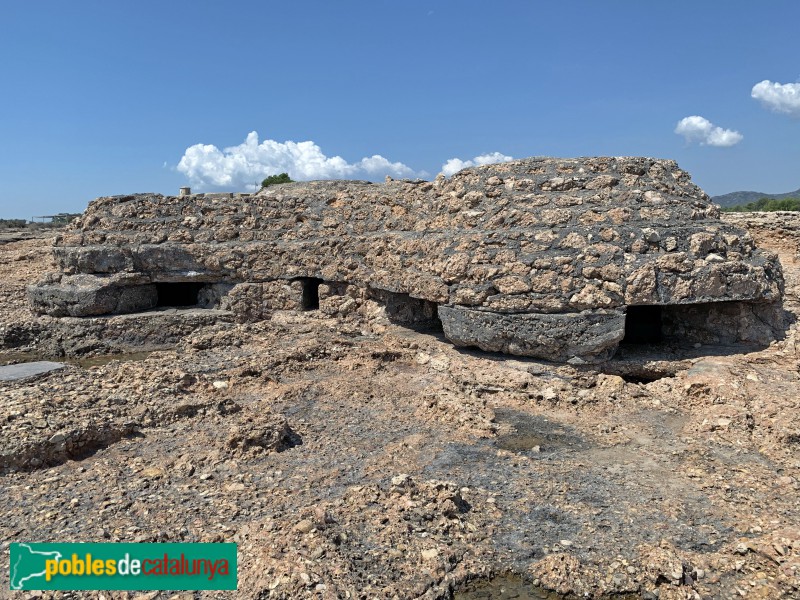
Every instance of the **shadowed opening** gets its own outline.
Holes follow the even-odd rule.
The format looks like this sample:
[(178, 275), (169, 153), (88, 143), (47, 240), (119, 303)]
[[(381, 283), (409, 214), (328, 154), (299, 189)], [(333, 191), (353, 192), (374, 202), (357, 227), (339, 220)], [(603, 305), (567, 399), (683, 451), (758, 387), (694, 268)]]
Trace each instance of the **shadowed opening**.
[(319, 287), (323, 282), (323, 280), (318, 278), (300, 278), (299, 280), (302, 285), (302, 295), (301, 304), (302, 310), (316, 310), (320, 308)]
[(443, 327), (438, 314), (438, 307), (436, 303), (421, 299), (413, 298), (408, 294), (391, 292), (371, 287), (369, 293), (371, 297), (385, 306), (387, 318), (392, 322), (417, 331), (430, 332), (443, 332)]
[(663, 340), (662, 325), (662, 306), (628, 306), (626, 311), (625, 324), (625, 333), (622, 344), (652, 344), (659, 343)]
[(164, 282), (160, 283), (155, 283), (158, 298), (157, 303), (157, 307), (177, 307), (196, 306), (198, 303), (198, 297), (200, 290), (207, 284), (200, 282)]

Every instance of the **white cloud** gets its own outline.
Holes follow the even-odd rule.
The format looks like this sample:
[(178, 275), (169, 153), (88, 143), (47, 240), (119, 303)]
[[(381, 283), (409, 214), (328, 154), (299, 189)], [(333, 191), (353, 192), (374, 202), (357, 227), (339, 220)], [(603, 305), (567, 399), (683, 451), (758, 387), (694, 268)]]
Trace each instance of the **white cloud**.
[(327, 157), (313, 141), (295, 142), (291, 141), (281, 142), (267, 139), (259, 143), (258, 133), (254, 131), (247, 135), (246, 139), (242, 144), (221, 149), (209, 144), (196, 144), (187, 148), (176, 169), (184, 174), (194, 186), (200, 189), (215, 187), (250, 189), (256, 181), (260, 182), (265, 176), (286, 172), (295, 180), (329, 179), (382, 178), (387, 175), (398, 177), (409, 177), (417, 174), (402, 162), (392, 162), (377, 154), (354, 163), (349, 163), (340, 156)]
[(751, 93), (752, 98), (759, 100), (764, 106), (776, 112), (787, 114), (791, 116), (800, 118), (800, 83), (792, 83), (782, 84), (765, 80), (753, 86)]
[(442, 172), (445, 176), (449, 176), (465, 168), (474, 166), (491, 164), (512, 161), (513, 157), (501, 154), (500, 152), (492, 152), (474, 157), (473, 159), (464, 161), (458, 158), (451, 158), (442, 165)]
[(708, 120), (700, 116), (695, 115), (686, 117), (679, 121), (675, 129), (675, 133), (684, 136), (687, 142), (697, 141), (702, 145), (722, 147), (732, 146), (738, 143), (743, 139), (743, 135), (737, 131), (726, 129), (716, 126)]

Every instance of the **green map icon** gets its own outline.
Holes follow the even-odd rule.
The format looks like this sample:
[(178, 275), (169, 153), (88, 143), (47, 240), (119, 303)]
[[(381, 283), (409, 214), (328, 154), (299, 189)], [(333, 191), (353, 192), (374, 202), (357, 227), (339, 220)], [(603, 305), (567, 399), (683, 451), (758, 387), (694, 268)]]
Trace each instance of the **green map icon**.
[(156, 543), (25, 543), (17, 542), (10, 545), (9, 577), (11, 590), (237, 590), (237, 545), (233, 543), (180, 543), (176, 542)]
[(33, 549), (30, 544), (20, 543), (11, 545), (17, 552), (12, 551), (11, 555), (12, 557), (10, 568), (10, 590), (31, 589), (31, 585), (35, 579), (40, 578), (44, 581), (46, 572), (45, 565), (45, 560), (61, 560), (62, 554), (57, 551), (41, 551)]

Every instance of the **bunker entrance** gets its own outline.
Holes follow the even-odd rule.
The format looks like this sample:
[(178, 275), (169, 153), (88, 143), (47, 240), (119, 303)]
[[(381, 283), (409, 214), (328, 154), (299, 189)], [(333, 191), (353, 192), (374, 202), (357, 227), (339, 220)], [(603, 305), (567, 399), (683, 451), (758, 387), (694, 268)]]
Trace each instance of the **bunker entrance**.
[(384, 305), (388, 319), (392, 322), (421, 332), (443, 332), (443, 327), (438, 314), (438, 307), (436, 303), (412, 297), (404, 293), (398, 293), (377, 289), (370, 289), (370, 296)]
[(157, 294), (157, 307), (180, 307), (197, 306), (199, 302), (198, 298), (200, 291), (204, 288), (206, 284), (201, 282), (164, 282), (160, 283), (155, 283)]
[(696, 343), (727, 346), (744, 344), (764, 347), (774, 340), (783, 338), (786, 327), (785, 315), (780, 302), (771, 303), (738, 301), (721, 302), (663, 306), (662, 330), (665, 338), (682, 343)]
[(625, 324), (625, 333), (622, 344), (656, 344), (663, 341), (662, 318), (662, 306), (628, 306), (626, 311)]
[(318, 278), (301, 278), (297, 280), (300, 281), (302, 286), (301, 306), (302, 310), (316, 310), (320, 308), (319, 287), (323, 282), (323, 280)]
[(722, 302), (642, 306), (628, 306), (626, 310), (624, 344), (655, 345), (663, 343), (678, 347), (698, 344), (728, 346), (749, 345), (766, 346), (773, 340), (781, 337), (784, 329), (782, 311), (779, 303), (758, 303), (742, 301), (724, 301)]

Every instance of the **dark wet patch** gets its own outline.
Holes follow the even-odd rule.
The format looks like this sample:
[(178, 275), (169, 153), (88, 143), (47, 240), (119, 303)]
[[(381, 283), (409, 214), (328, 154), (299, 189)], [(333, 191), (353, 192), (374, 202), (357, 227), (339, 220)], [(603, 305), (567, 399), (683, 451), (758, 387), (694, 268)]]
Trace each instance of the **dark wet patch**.
[(436, 455), (424, 471), (434, 477), (438, 477), (442, 473), (452, 472), (454, 468), (462, 467), (466, 465), (473, 465), (490, 463), (493, 460), (488, 443), (480, 443), (473, 445), (455, 443), (451, 443), (444, 446)]
[(543, 417), (509, 409), (495, 409), (496, 422), (501, 425), (508, 425), (512, 428), (511, 432), (497, 437), (494, 444), (499, 448), (514, 452), (551, 453), (560, 450), (575, 450), (587, 448), (589, 444), (571, 428)]
[[(574, 595), (563, 595), (533, 584), (529, 581), (517, 575), (511, 574), (504, 574), (488, 579), (475, 580), (466, 584), (462, 590), (455, 590), (452, 600), (570, 600), (578, 597)], [(633, 600), (642, 597), (637, 594), (615, 594), (611, 596), (594, 596), (599, 600)]]
[(501, 575), (493, 578), (473, 581), (466, 584), (463, 590), (456, 591), (453, 596), (453, 600), (561, 600), (565, 597), (533, 584), (516, 575)]

